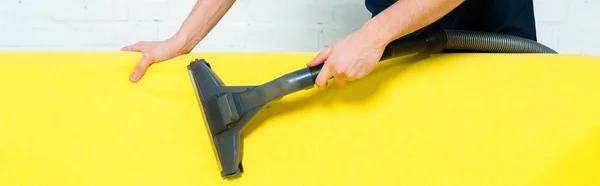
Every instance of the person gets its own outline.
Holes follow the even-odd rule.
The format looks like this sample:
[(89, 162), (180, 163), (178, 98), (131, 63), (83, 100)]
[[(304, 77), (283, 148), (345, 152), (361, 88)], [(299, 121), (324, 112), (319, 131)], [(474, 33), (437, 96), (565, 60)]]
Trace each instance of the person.
[[(368, 75), (379, 61), (387, 44), (402, 37), (409, 37), (421, 30), (431, 26), (439, 26), (440, 28), (500, 33), (518, 36), (536, 41), (535, 20), (533, 10), (533, 0), (365, 0), (365, 6), (371, 13), (371, 18), (361, 27), (345, 37), (334, 42), (308, 62), (306, 66), (310, 67), (325, 63), (315, 82), (316, 86), (322, 89), (326, 87), (329, 79), (333, 77), (336, 83), (343, 86), (346, 82), (361, 79)], [(122, 48), (123, 51), (133, 51), (142, 52), (142, 57), (129, 77), (132, 82), (138, 82), (151, 64), (164, 61), (189, 52), (208, 34), (233, 4), (236, 0), (198, 0), (178, 31), (171, 37), (162, 41), (140, 41)]]

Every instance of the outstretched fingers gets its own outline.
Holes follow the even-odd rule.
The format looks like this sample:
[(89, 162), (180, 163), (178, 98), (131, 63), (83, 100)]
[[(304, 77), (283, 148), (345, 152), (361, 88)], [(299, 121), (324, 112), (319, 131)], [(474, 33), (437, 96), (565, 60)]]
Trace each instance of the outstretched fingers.
[(131, 45), (126, 46), (122, 48), (121, 47), (121, 51), (127, 51), (140, 52), (140, 47), (141, 49), (140, 45), (143, 43), (141, 42), (137, 42)]

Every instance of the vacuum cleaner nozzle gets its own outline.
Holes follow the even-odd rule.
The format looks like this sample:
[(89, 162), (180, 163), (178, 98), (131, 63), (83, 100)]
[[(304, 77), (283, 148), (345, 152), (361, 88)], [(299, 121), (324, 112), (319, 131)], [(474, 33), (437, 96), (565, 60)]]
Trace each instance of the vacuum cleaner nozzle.
[(203, 59), (197, 59), (188, 65), (188, 70), (199, 102), (202, 110), (207, 128), (212, 141), (214, 151), (218, 160), (221, 171), (221, 177), (226, 178), (236, 176), (243, 172), (241, 161), (241, 134), (248, 125), (254, 115), (258, 113), (265, 105), (286, 95), (303, 89), (312, 88), (315, 79), (322, 66), (306, 68), (284, 75), (274, 80), (259, 86), (226, 86), (222, 81), (212, 70), (209, 64)]

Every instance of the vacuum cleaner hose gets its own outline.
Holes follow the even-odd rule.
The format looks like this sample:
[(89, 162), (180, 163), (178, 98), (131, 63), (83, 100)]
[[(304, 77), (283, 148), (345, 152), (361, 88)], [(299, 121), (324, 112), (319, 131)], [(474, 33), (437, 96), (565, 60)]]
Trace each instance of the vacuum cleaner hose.
[[(242, 162), (241, 134), (254, 116), (271, 101), (277, 100), (289, 94), (302, 90), (312, 88), (316, 79), (325, 63), (312, 67), (303, 68), (289, 73), (259, 86), (226, 86), (210, 68), (208, 63), (195, 60), (188, 67), (197, 96), (201, 103), (205, 120), (209, 128), (212, 141), (219, 162), (222, 177), (232, 177), (243, 172)], [(380, 61), (409, 54), (420, 53), (438, 53), (448, 49), (469, 51), (515, 53), (556, 53), (555, 51), (534, 41), (518, 37), (499, 34), (465, 31), (460, 31), (436, 29), (431, 29), (412, 37), (408, 37), (394, 41), (387, 45)]]
[(401, 56), (414, 53), (439, 53), (445, 50), (453, 50), (473, 52), (506, 53), (557, 53), (556, 51), (542, 44), (532, 40), (516, 36), (504, 34), (473, 31), (447, 30), (439, 29), (428, 29), (415, 36), (396, 40), (388, 44), (382, 56), (382, 60)]
[(492, 33), (469, 31), (445, 30), (447, 40), (446, 49), (461, 50), (470, 50), (484, 52), (511, 53), (557, 53), (550, 48), (532, 40), (510, 35)]

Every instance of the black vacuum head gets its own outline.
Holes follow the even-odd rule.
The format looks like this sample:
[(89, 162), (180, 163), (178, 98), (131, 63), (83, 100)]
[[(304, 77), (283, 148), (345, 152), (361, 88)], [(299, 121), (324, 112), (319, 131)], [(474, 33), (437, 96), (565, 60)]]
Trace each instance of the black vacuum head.
[(212, 141), (213, 149), (218, 159), (221, 170), (221, 177), (226, 178), (236, 176), (243, 172), (241, 160), (242, 155), (241, 146), (241, 135), (257, 113), (269, 103), (280, 99), (286, 95), (302, 90), (312, 88), (316, 77), (323, 65), (307, 68), (303, 68), (293, 72), (288, 73), (266, 83), (256, 86), (226, 86), (222, 81), (212, 70), (209, 64), (203, 59), (199, 60), (197, 59), (188, 65), (188, 71), (204, 116), (206, 125)]
[(209, 133), (215, 154), (221, 170), (221, 177), (226, 178), (236, 176), (243, 172), (241, 161), (241, 141), (240, 136), (250, 119), (262, 108), (263, 104), (252, 104), (252, 102), (248, 102), (244, 104), (243, 97), (242, 93), (248, 90), (252, 90), (253, 86), (225, 86), (221, 80), (212, 70), (207, 62), (203, 59), (197, 59), (188, 65), (188, 70), (205, 120), (205, 124)]

